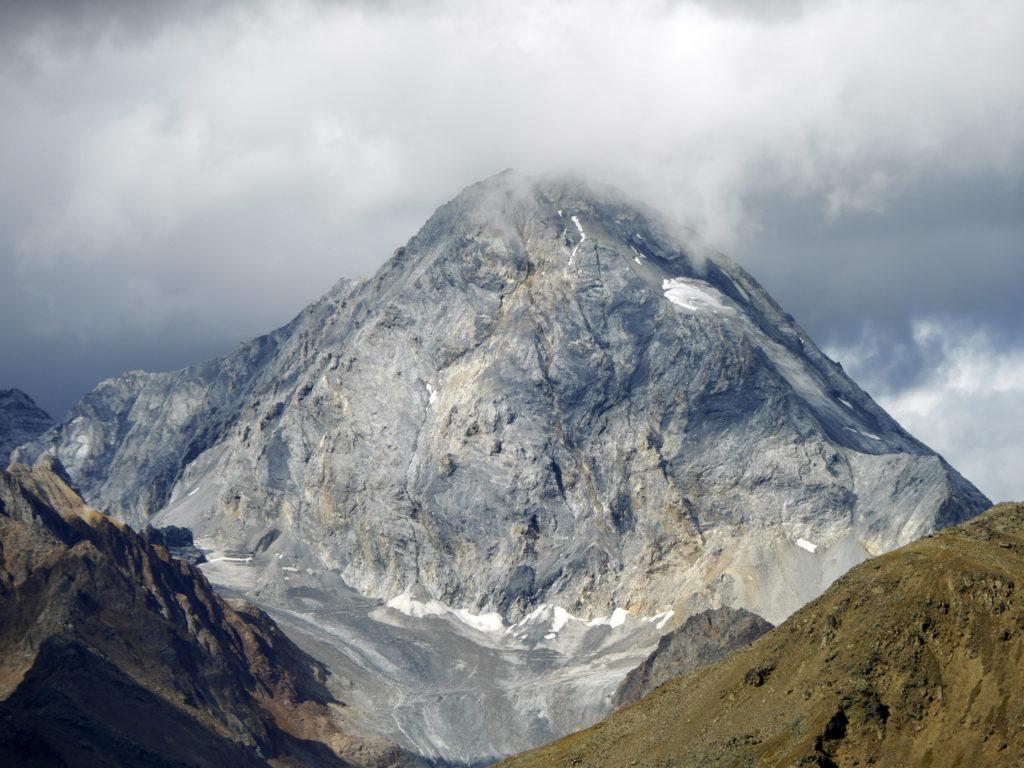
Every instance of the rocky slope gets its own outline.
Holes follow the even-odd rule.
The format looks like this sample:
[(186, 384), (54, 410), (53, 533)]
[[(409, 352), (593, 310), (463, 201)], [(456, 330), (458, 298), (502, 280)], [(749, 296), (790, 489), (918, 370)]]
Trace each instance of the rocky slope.
[(34, 470), (14, 464), (9, 472), (0, 471), (0, 764), (24, 766), (168, 766), (413, 765), (417, 762), (381, 740), (356, 737), (342, 706), (325, 687), (326, 670), (291, 643), (265, 614), (244, 602), (229, 603), (216, 596), (200, 572), (85, 505), (52, 462), (46, 458)]
[[(608, 189), (564, 179), (531, 179), (507, 172), (468, 188), (445, 206), (367, 282), (342, 281), (288, 325), (225, 356), (175, 373), (132, 373), (100, 383), (59, 425), (22, 451), (28, 459), (46, 452), (58, 456), (89, 501), (133, 525), (187, 526), (211, 561), (202, 567), (220, 587), (248, 595), (328, 654), (351, 681), (385, 678), (365, 695), (386, 722), (399, 711), (390, 735), (429, 754), (480, 762), (555, 737), (607, 713), (614, 687), (656, 646), (658, 631), (710, 607), (737, 606), (779, 623), (857, 562), (974, 515), (988, 505), (983, 496), (934, 453), (907, 434), (828, 358), (746, 272), (658, 216)], [(473, 682), (454, 680), (453, 637), (472, 642)], [(332, 649), (330, 638), (358, 636), (373, 647), (358, 659)], [(478, 729), (461, 725), (480, 716), (476, 685), (488, 689), (488, 716)], [(595, 659), (610, 647), (618, 650), (607, 668)], [(532, 629), (520, 639), (510, 628), (525, 620)], [(422, 705), (416, 730), (408, 701)], [(428, 647), (439, 661), (425, 662), (418, 647)]]
[(17, 389), (0, 389), (0, 470), (7, 465), (11, 452), (20, 445), (35, 439), (52, 427), (54, 423), (53, 419), (44, 411), (25, 393)]
[(608, 190), (571, 182), (527, 179), (509, 172), (469, 188), (445, 206), (369, 282), (341, 283), (287, 326), (223, 358), (171, 374), (132, 373), (101, 383), (34, 450), (55, 452), (90, 501), (137, 526), (156, 515), (234, 549), (250, 551), (277, 534), (311, 543), (319, 565), (337, 570), (364, 594), (390, 598), (418, 583), (447, 604), (519, 618), (541, 602), (555, 602), (576, 613), (607, 615), (617, 606), (650, 615), (673, 605), (682, 614), (728, 603), (777, 621), (815, 595), (853, 563), (984, 509), (985, 499), (943, 461), (907, 434), (829, 360), (743, 270)]
[(979, 518), (858, 566), (835, 583), (825, 594), (747, 648), (702, 671), (679, 678), (593, 728), (502, 764), (508, 768), (546, 768), (550, 766), (786, 766), (1000, 766), (1024, 764), (1024, 603), (1019, 592), (1024, 581), (1024, 505), (999, 505)]
[(691, 616), (681, 625), (661, 638), (657, 648), (636, 668), (630, 671), (616, 690), (611, 703), (617, 708), (638, 700), (669, 680), (704, 667), (751, 643), (772, 628), (771, 624), (744, 609), (719, 608)]

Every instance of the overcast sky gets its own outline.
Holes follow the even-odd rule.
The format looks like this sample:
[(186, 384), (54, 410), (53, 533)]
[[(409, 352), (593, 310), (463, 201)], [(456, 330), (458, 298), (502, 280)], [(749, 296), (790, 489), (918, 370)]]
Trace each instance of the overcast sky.
[(99, 379), (133, 368), (172, 369), (219, 353), (286, 321), (341, 276), (367, 276), (442, 203), (468, 184), (510, 166), (529, 173), (571, 170), (612, 183), (696, 228), (747, 268), (893, 414), (994, 498), (1024, 497), (1024, 4), (965, 0), (814, 2), (429, 2), (23, 2), (0, 5), (0, 387), (18, 385), (58, 417)]

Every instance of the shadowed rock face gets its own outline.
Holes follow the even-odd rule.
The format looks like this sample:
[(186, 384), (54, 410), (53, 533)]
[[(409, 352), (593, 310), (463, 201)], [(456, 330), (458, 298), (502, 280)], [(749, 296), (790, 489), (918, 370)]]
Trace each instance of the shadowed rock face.
[(447, 604), (518, 618), (545, 601), (584, 615), (608, 615), (616, 606), (651, 615), (673, 605), (681, 616), (721, 604), (748, 608), (774, 622), (783, 619), (855, 562), (981, 511), (987, 500), (937, 456), (908, 435), (833, 363), (742, 269), (613, 191), (564, 180), (536, 180), (507, 172), (469, 188), (434, 214), (418, 234), (367, 282), (342, 282), (288, 325), (220, 359), (167, 375), (135, 372), (102, 383), (32, 450), (55, 452), (90, 502), (131, 523), (181, 524), (218, 548), (250, 552), (270, 531), (311, 544), (317, 566), (336, 570), (363, 594), (390, 599), (416, 583)]
[(58, 466), (45, 458), (33, 471), (19, 464), (0, 474), (0, 763), (19, 765), (267, 766), (269, 759), (280, 765), (411, 765), (416, 763), (385, 743), (357, 737), (343, 728), (348, 716), (325, 688), (326, 670), (291, 643), (264, 613), (241, 601), (229, 603), (216, 596), (203, 576), (195, 569), (85, 505), (65, 481)]
[(507, 768), (666, 766), (721, 768), (736, 766), (1003, 766), (1024, 764), (1024, 605), (1020, 594), (1024, 579), (1024, 504), (1001, 505), (973, 521), (922, 540), (854, 568), (819, 598), (752, 644), (712, 666), (674, 680), (592, 728), (501, 764)]
[(7, 465), (11, 452), (20, 445), (35, 439), (55, 424), (53, 419), (44, 411), (36, 405), (28, 395), (17, 389), (0, 390), (0, 470)]
[(742, 609), (721, 608), (692, 615), (679, 627), (662, 637), (658, 646), (642, 664), (630, 672), (616, 690), (611, 703), (617, 708), (638, 700), (671, 679), (707, 666), (752, 642), (771, 629), (772, 625), (755, 615)]

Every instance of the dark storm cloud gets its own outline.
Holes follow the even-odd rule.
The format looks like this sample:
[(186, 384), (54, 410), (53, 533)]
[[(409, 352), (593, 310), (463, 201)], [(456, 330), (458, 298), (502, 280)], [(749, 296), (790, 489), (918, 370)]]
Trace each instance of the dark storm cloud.
[[(1013, 2), (647, 2), (370, 2), (142, 3), (7, 3), (0, 12), (0, 302), (2, 386), (21, 385), (59, 413), (97, 380), (129, 368), (170, 368), (229, 349), (240, 340), (282, 323), (341, 276), (367, 275), (441, 203), (467, 184), (510, 165), (527, 172), (574, 170), (617, 185), (699, 230), (753, 272), (818, 340), (833, 349), (906, 421), (930, 382), (944, 407), (998, 416), (1000, 394), (960, 388), (940, 374), (968, 356), (964, 344), (1016, 354), (1024, 335), (1016, 294), (1024, 283), (1021, 220), (1024, 156), (1023, 7)], [(911, 427), (962, 466), (982, 454), (961, 452), (962, 436), (929, 433), (927, 425)], [(950, 345), (935, 344), (935, 327), (950, 327)], [(1000, 393), (1017, 380), (1000, 368)]]

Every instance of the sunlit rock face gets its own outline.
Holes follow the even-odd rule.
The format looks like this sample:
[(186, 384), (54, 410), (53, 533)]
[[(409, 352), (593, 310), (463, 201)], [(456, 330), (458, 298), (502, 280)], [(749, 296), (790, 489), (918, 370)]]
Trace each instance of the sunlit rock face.
[[(594, 707), (559, 720), (540, 704), (527, 712), (508, 691), (546, 677), (557, 700), (557, 668), (612, 640), (569, 642), (557, 631), (520, 641), (507, 629), (544, 606), (555, 606), (583, 622), (629, 618), (650, 629), (672, 610), (671, 625), (707, 608), (743, 607), (777, 624), (853, 564), (983, 510), (986, 499), (938, 456), (905, 432), (827, 357), (746, 272), (687, 233), (612, 190), (572, 180), (527, 178), (507, 171), (467, 189), (443, 207), (369, 281), (342, 281), (288, 325), (222, 358), (167, 374), (131, 373), (102, 383), (60, 424), (25, 452), (54, 451), (90, 502), (131, 523), (188, 526), (208, 552), (210, 576), (287, 611), (334, 611), (331, 627), (346, 623), (332, 602), (343, 587), (369, 603), (354, 613), (377, 626), (387, 600), (407, 622), (469, 626), (476, 643), (563, 653), (553, 668), (510, 676), (490, 742), (454, 745), (450, 733), (417, 742), (466, 762), (527, 746), (594, 719)], [(658, 641), (645, 628), (611, 678), (588, 690), (601, 709), (630, 664), (639, 663)]]

